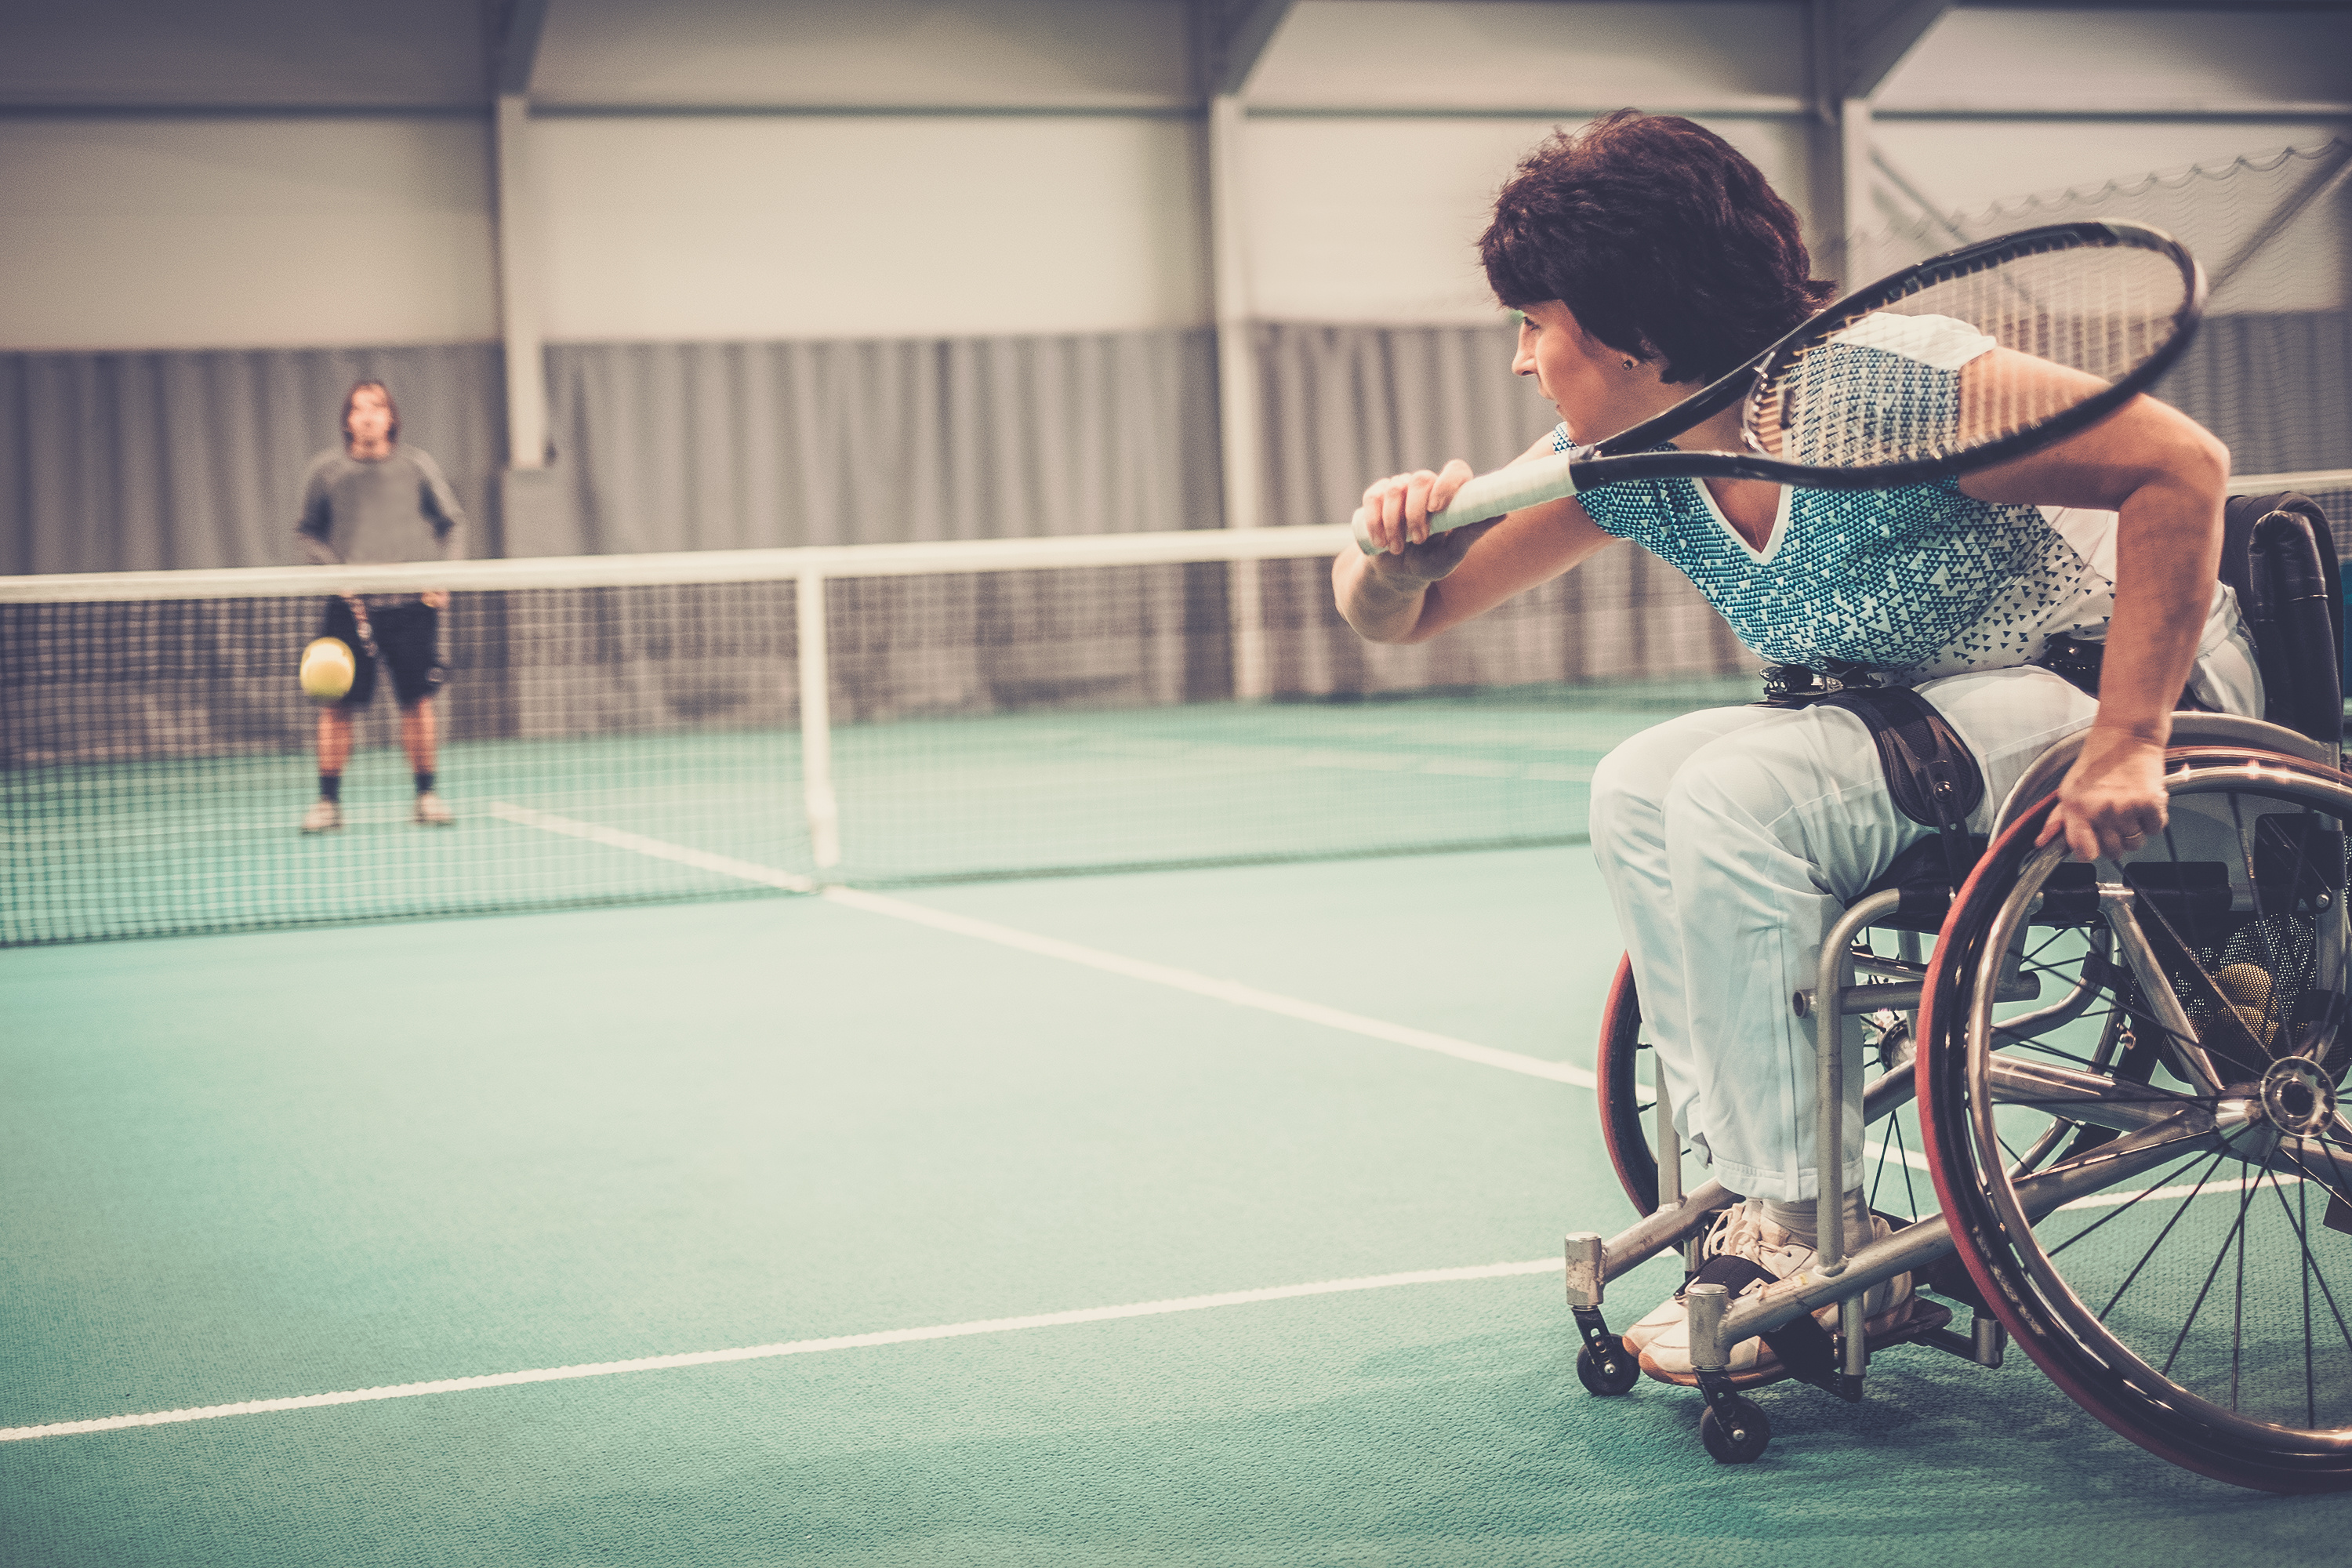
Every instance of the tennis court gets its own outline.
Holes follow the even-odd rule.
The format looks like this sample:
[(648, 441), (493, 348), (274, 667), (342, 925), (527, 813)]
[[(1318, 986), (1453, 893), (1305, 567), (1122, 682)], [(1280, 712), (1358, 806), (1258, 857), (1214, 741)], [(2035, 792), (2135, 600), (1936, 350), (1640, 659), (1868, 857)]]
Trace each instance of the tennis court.
[[(2352, 1521), (2347, 1499), (2267, 1500), (2182, 1474), (2094, 1425), (2022, 1361), (1991, 1373), (1919, 1350), (1887, 1356), (1860, 1408), (1801, 1392), (1772, 1402), (1781, 1436), (1765, 1469), (1723, 1469), (1696, 1447), (1696, 1403), (1667, 1390), (1594, 1402), (1577, 1385), (1556, 1258), (1560, 1228), (1624, 1220), (1581, 1082), (1614, 942), (1583, 850), (1561, 847), (29, 949), (5, 956), (10, 1348), (0, 1415), (8, 1560), (182, 1562), (1744, 1562), (1765, 1534), (1903, 1563), (2044, 1551), (2089, 1563), (2229, 1550), (2305, 1562)], [(1655, 1263), (1629, 1289), (1668, 1289)]]
[[(1675, 715), (1756, 700), (1761, 663), (1903, 670), (2099, 653), (2125, 534), (2061, 512), (2130, 507), (2136, 582), (2168, 475), (2205, 496), (2211, 453), (2135, 400), (2151, 390), (2226, 446), (2236, 492), (2314, 498), (2225, 538), (2281, 722), (2327, 750), (2335, 698), (2295, 709), (2338, 558), (2352, 551), (2352, 0), (429, 0), (393, 11), (357, 0), (87, 0), (0, 19), (0, 1568), (136, 1564), (1532, 1565), (2336, 1563), (2352, 1535), (2352, 1493), (2280, 1497), (2210, 1479), (2173, 1426), (2130, 1436), (2031, 1331), (2031, 1306), (2098, 1282), (2097, 1331), (2149, 1362), (2141, 1416), (2318, 1433), (2337, 1481), (2352, 1392), (2346, 1192), (2278, 1162), (2327, 1142), (2344, 1074), (2343, 1026), (2342, 784), (2264, 752), (2235, 863), (2166, 844), (2164, 878), (2084, 888), (2021, 881), (2008, 951), (1982, 897), (1851, 958), (1876, 997), (1756, 984), (1757, 1016), (1845, 1016), (1872, 1116), (1864, 1205), (1900, 1222), (1948, 1207), (1976, 1283), (1905, 1254), (1926, 1302), (1840, 1398), (1810, 1330), (1769, 1343), (1792, 1376), (1739, 1400), (1633, 1376), (1621, 1334), (1686, 1279), (1661, 1226), (1712, 1226), (1712, 1199), (1636, 1224), (1646, 1143), (1672, 1131), (1592, 849), (1594, 776), (1621, 744)], [(1402, 475), (1457, 459), (1477, 476), (1451, 517), (1522, 513), (1449, 589), (1373, 591), (1354, 542)], [(1973, 1076), (1922, 943), (2007, 968), (1969, 994)], [(1797, 1328), (1842, 1263), (1793, 1228), (1778, 1296)], [(1970, 1184), (2036, 1197), (1998, 1284)], [(2103, 430), (2117, 444), (2009, 502), (2010, 465)], [(1750, 888), (1684, 904), (1746, 931)], [(1601, 1328), (1579, 1268), (1616, 1262)]]

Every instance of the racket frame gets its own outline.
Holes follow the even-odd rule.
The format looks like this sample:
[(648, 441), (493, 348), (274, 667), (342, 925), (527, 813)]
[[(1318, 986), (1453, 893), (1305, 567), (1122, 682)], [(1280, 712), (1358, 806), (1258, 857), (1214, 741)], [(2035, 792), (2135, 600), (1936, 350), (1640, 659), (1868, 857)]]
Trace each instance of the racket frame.
[[(1958, 247), (1889, 275), (1832, 303), (1716, 382), (1651, 418), (1591, 446), (1574, 448), (1553, 458), (1552, 481), (1505, 468), (1470, 480), (1447, 509), (1429, 514), (1432, 534), (1499, 516), (1472, 489), (1489, 478), (1517, 509), (1538, 502), (1526, 498), (1530, 489), (1547, 490), (1544, 500), (1562, 499), (1609, 483), (1671, 478), (1740, 478), (1829, 490), (1886, 489), (1989, 467), (2040, 448), (2095, 424), (2152, 384), (2185, 353), (2202, 319), (2209, 287), (2201, 265), (2171, 236), (2152, 226), (2120, 221), (2079, 221), (2042, 226)], [(1766, 455), (1743, 418), (1748, 451), (1649, 451), (1735, 403), (1760, 395), (1795, 354), (1925, 286), (1983, 270), (1990, 261), (2082, 248), (2087, 244), (2149, 250), (2175, 261), (2186, 285), (2170, 337), (2132, 371), (2099, 392), (2034, 425), (1956, 454), (1833, 468), (1790, 462)], [(1360, 510), (1356, 538), (1367, 555), (1379, 552), (1369, 542)], [(1465, 498), (1474, 515), (1453, 516)]]

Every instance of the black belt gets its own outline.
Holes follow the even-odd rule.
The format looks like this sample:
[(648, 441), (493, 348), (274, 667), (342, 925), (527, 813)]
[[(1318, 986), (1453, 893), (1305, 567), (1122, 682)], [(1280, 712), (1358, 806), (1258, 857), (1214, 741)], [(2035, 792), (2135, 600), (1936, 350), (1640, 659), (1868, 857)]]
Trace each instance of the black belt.
[(1873, 737), (1894, 804), (1912, 821), (1935, 829), (1942, 840), (1948, 873), (1957, 891), (1977, 858), (1965, 825), (1982, 800), (1985, 787), (1980, 766), (1958, 732), (1929, 701), (1910, 689), (1885, 686), (1864, 667), (1832, 663), (1820, 672), (1804, 666), (1775, 665), (1765, 669), (1766, 698), (1760, 706), (1798, 709), (1819, 705), (1844, 709), (1862, 721)]

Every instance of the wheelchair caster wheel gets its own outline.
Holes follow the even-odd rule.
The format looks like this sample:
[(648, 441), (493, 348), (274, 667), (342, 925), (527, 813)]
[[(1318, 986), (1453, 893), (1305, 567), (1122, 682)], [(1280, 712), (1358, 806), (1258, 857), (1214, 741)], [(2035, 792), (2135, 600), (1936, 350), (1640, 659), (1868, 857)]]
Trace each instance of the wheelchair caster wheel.
[(1580, 1349), (1576, 1364), (1578, 1377), (1589, 1393), (1600, 1396), (1621, 1395), (1630, 1391), (1639, 1380), (1639, 1365), (1635, 1357), (1622, 1348), (1622, 1342), (1616, 1354), (1596, 1359), (1591, 1345)]
[(1700, 1435), (1705, 1447), (1719, 1464), (1741, 1464), (1752, 1462), (1762, 1455), (1770, 1439), (1770, 1425), (1763, 1411), (1752, 1403), (1735, 1397), (1710, 1405), (1701, 1414)]

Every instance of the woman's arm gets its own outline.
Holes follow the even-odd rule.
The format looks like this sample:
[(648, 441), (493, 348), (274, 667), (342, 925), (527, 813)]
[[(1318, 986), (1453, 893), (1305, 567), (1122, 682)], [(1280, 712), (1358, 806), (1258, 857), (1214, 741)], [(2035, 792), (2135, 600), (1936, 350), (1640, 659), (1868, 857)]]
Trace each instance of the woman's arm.
[[(1990, 501), (2112, 510), (2118, 513), (2115, 609), (2103, 656), (2099, 710), (2081, 757), (2063, 782), (2043, 843), (2063, 835), (2073, 853), (2086, 860), (2129, 852), (2163, 828), (2167, 816), (2161, 762), (2175, 706), (2191, 673), (2212, 597), (2220, 553), (2229, 462), (2227, 448), (2182, 413), (2143, 395), (2094, 426), (2048, 449), (1961, 479), (1962, 492)], [(2003, 380), (2027, 373), (1997, 358), (2035, 363), (1998, 350), (1985, 358)]]
[[(1333, 561), (1334, 597), (1342, 615), (1367, 640), (1389, 643), (1423, 642), (1518, 593), (1560, 574), (1616, 541), (1600, 530), (1573, 498), (1533, 507), (1430, 538), (1425, 525), (1429, 510), (1442, 510), (1472, 471), (1457, 459), (1437, 473), (1423, 470), (1378, 481), (1365, 491), (1363, 504), (1381, 552), (1368, 557), (1351, 544)], [(1549, 455), (1552, 447), (1546, 437), (1517, 460)]]

